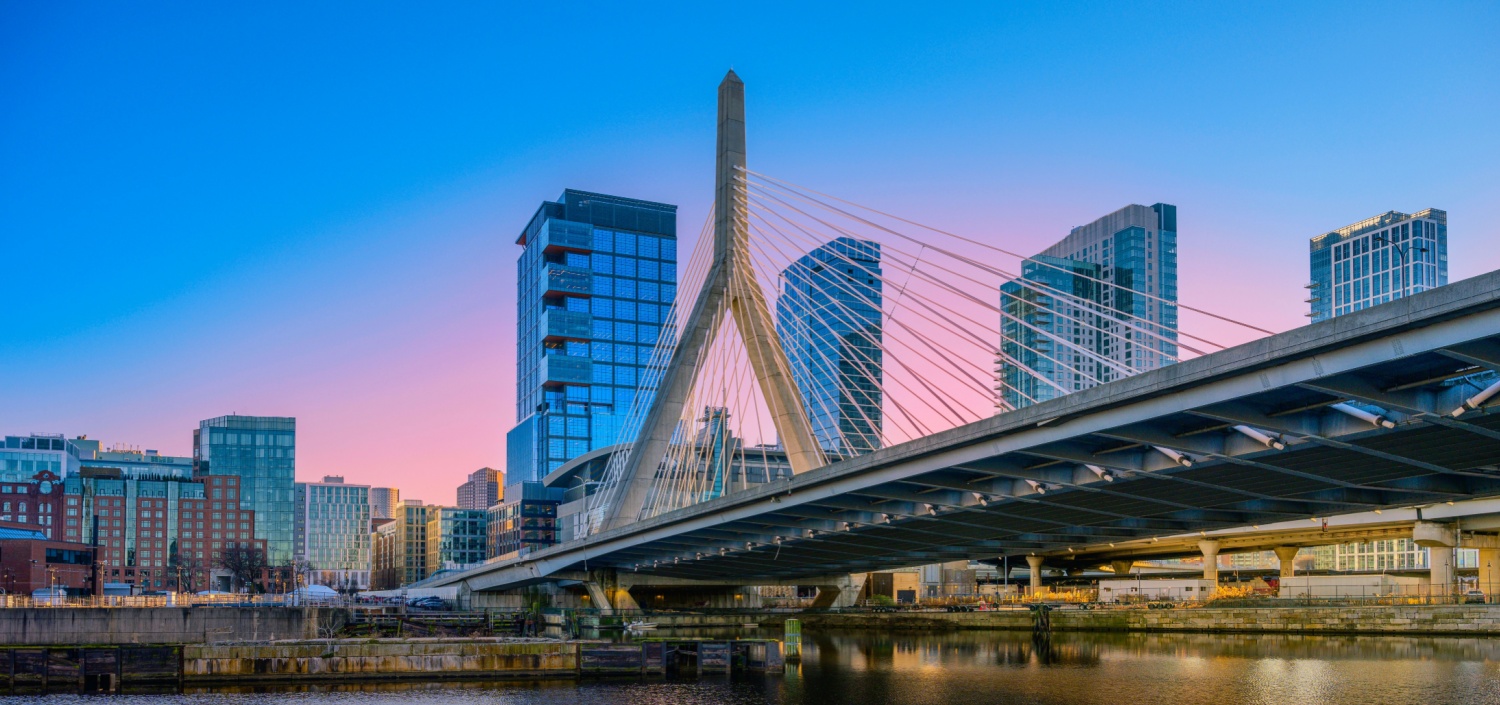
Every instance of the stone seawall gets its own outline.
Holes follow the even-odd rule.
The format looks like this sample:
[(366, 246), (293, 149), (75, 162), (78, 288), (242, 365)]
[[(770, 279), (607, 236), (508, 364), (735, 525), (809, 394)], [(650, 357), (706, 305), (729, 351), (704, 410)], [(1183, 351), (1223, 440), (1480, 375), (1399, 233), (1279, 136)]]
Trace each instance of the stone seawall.
[[(1052, 631), (1249, 633), (1449, 635), (1500, 635), (1500, 606), (1480, 605), (1438, 605), (1434, 606), (1305, 607), (1236, 608), (1056, 610), (1051, 613)], [(798, 616), (806, 627), (822, 629), (874, 629), (937, 630), (968, 629), (1032, 630), (1033, 620), (1030, 611), (997, 611), (969, 613), (919, 612), (871, 613), (806, 613)]]
[(466, 640), (465, 641), (419, 640), (364, 641), (340, 640), (281, 644), (229, 645), (204, 644), (183, 646), (182, 669), (184, 682), (385, 679), (419, 678), (428, 679), (457, 678), (527, 678), (572, 677), (579, 673), (579, 643)]
[(112, 645), (197, 643), (316, 638), (327, 635), (347, 621), (348, 611), (339, 608), (258, 607), (55, 608), (0, 608), (0, 645)]

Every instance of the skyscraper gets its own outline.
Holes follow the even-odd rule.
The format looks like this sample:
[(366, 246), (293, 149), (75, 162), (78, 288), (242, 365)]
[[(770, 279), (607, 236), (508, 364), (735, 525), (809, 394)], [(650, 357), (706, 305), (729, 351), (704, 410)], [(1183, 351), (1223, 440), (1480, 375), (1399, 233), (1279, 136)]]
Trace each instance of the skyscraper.
[[(635, 398), (640, 376), (663, 329), (673, 325), (667, 318), (676, 294), (676, 206), (568, 189), (557, 202), (543, 202), (516, 242), (525, 248), (518, 261), (517, 372), (517, 424), (507, 435), (506, 504), (544, 496), (539, 480), (572, 458), (620, 442), (619, 431)], [(520, 491), (522, 483), (539, 483), (529, 492)], [(516, 506), (509, 514), (520, 516), (525, 513)], [(560, 495), (544, 501), (561, 501)]]
[(193, 434), (194, 475), (232, 475), (239, 478), (239, 508), (255, 512), (255, 538), (265, 541), (268, 563), (273, 566), (288, 565), (293, 556), (295, 524), (294, 468), (295, 458), (295, 419), (288, 417), (261, 417), (230, 415), (204, 420)]
[(507, 477), (510, 483), (537, 481), (576, 455), (616, 443), (620, 425), (634, 399), (640, 371), (647, 364), (676, 292), (676, 206), (568, 189), (557, 202), (543, 202), (516, 242), (525, 248), (518, 261), (517, 378), (517, 425), (508, 435)]
[(468, 475), (468, 480), (457, 487), (457, 508), (464, 509), (486, 510), (500, 501), (503, 475), (492, 468), (482, 468)]
[(1159, 203), (1152, 206), (1129, 205), (1087, 225), (1073, 228), (1067, 237), (1022, 264), (1020, 279), (1005, 283), (1000, 289), (1001, 333), (996, 392), (1001, 408), (1018, 408), (1172, 363), (1177, 357), (1177, 237), (1176, 206)]
[[(1431, 208), (1412, 214), (1391, 211), (1309, 239), (1310, 280), (1307, 286), (1311, 321), (1315, 323), (1447, 284), (1446, 211)], [(1335, 547), (1336, 569), (1358, 571), (1428, 568), (1429, 552), (1409, 539), (1394, 540), (1344, 544)]]
[(1315, 237), (1310, 239), (1309, 317), (1316, 322), (1447, 284), (1446, 211), (1430, 208), (1410, 215), (1391, 211)]
[(783, 285), (776, 306), (776, 327), (818, 443), (830, 457), (848, 457), (881, 447), (882, 422), (883, 343), (881, 250), (878, 243), (840, 236), (799, 258), (782, 273)]

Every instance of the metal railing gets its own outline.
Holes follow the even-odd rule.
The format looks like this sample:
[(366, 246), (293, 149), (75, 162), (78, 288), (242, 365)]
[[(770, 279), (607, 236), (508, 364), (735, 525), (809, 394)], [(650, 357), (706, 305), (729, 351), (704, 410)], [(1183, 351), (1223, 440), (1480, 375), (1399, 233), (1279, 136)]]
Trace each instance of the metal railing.
[(213, 595), (168, 594), (162, 595), (98, 596), (56, 596), (0, 595), (0, 608), (96, 608), (159, 607), (293, 607), (316, 606), (349, 606), (355, 603), (343, 598), (329, 598), (301, 596), (293, 594), (263, 594), (251, 595), (233, 594)]

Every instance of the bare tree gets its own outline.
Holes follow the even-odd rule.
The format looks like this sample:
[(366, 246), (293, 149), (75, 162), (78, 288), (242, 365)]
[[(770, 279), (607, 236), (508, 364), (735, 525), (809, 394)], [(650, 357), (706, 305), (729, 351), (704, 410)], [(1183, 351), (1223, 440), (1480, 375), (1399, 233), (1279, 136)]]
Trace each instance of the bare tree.
[(225, 549), (221, 554), (218, 567), (228, 571), (241, 586), (249, 586), (255, 592), (265, 592), (259, 582), (269, 565), (264, 550), (257, 546)]

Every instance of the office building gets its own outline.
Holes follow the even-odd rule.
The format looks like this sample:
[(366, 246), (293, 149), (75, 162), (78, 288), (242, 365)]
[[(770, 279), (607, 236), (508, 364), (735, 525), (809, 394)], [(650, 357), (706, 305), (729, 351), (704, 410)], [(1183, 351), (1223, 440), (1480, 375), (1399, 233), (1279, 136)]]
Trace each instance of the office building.
[(65, 478), (76, 473), (83, 459), (92, 458), (97, 442), (90, 443), (79, 440), (67, 440), (63, 434), (31, 434), (27, 436), (5, 436), (0, 451), (0, 478), (13, 479), (31, 479), (37, 472), (48, 471), (60, 478)]
[(558, 543), (558, 508), (561, 504), (564, 492), (561, 488), (546, 487), (540, 482), (515, 483), (507, 488), (506, 500), (486, 511), (487, 553), (489, 557), (518, 555)]
[(467, 509), (452, 507), (433, 507), (429, 510), (426, 537), (426, 564), (429, 575), (442, 571), (459, 571), (482, 563), (486, 560), (487, 529), (486, 525), (487, 509)]
[(170, 478), (187, 480), (192, 477), (193, 461), (191, 457), (162, 455), (156, 450), (137, 450), (118, 445), (110, 450), (97, 450), (92, 457), (83, 460), (88, 466), (102, 468), (109, 467), (121, 470), (124, 476), (145, 479), (161, 479)]
[(491, 468), (482, 468), (469, 475), (468, 479), (457, 488), (457, 507), (463, 509), (486, 510), (500, 501), (504, 475)]
[(830, 459), (853, 456), (881, 447), (882, 417), (883, 345), (881, 249), (878, 243), (841, 237), (814, 249), (790, 265), (782, 274), (783, 285), (776, 304), (776, 328), (805, 406), (814, 436)]
[(69, 596), (83, 596), (100, 594), (95, 568), (94, 548), (83, 544), (49, 539), (34, 527), (0, 523), (0, 586), (6, 595), (31, 595), (40, 590), (57, 589)]
[(427, 566), (427, 533), (429, 514), (435, 507), (424, 505), (421, 500), (406, 499), (397, 506), (394, 521), (380, 526), (375, 530), (372, 561), (373, 566), (372, 589), (393, 589), (425, 579), (430, 573)]
[(507, 434), (506, 503), (520, 502), (522, 483), (537, 483), (571, 458), (620, 442), (620, 429), (633, 404), (649, 404), (649, 398), (636, 399), (637, 386), (664, 329), (671, 330), (669, 315), (676, 293), (676, 206), (568, 189), (557, 202), (543, 202), (516, 240), (524, 249), (518, 260), (517, 335), (517, 425)]
[(1172, 363), (1177, 357), (1177, 207), (1159, 203), (1152, 206), (1130, 205), (1084, 226), (1073, 228), (1067, 237), (1022, 264), (1020, 278), (1001, 285), (1001, 340), (998, 358), (997, 401), (1002, 410), (1023, 407)]
[(296, 557), (304, 562), (306, 572), (303, 577), (310, 584), (324, 585), (341, 591), (367, 589), (370, 583), (371, 547), (370, 486), (346, 484), (342, 476), (325, 476), (320, 483), (295, 483), (297, 507)]
[(295, 419), (288, 417), (260, 417), (231, 415), (202, 421), (193, 434), (194, 475), (236, 476), (243, 491), (240, 496), (240, 509), (256, 512), (256, 539), (265, 540), (268, 560), (272, 566), (287, 566), (293, 558), (296, 504), (294, 495), (295, 435)]
[(1448, 279), (1446, 211), (1430, 208), (1410, 215), (1391, 211), (1315, 237), (1310, 239), (1309, 318), (1317, 322), (1447, 284)]

